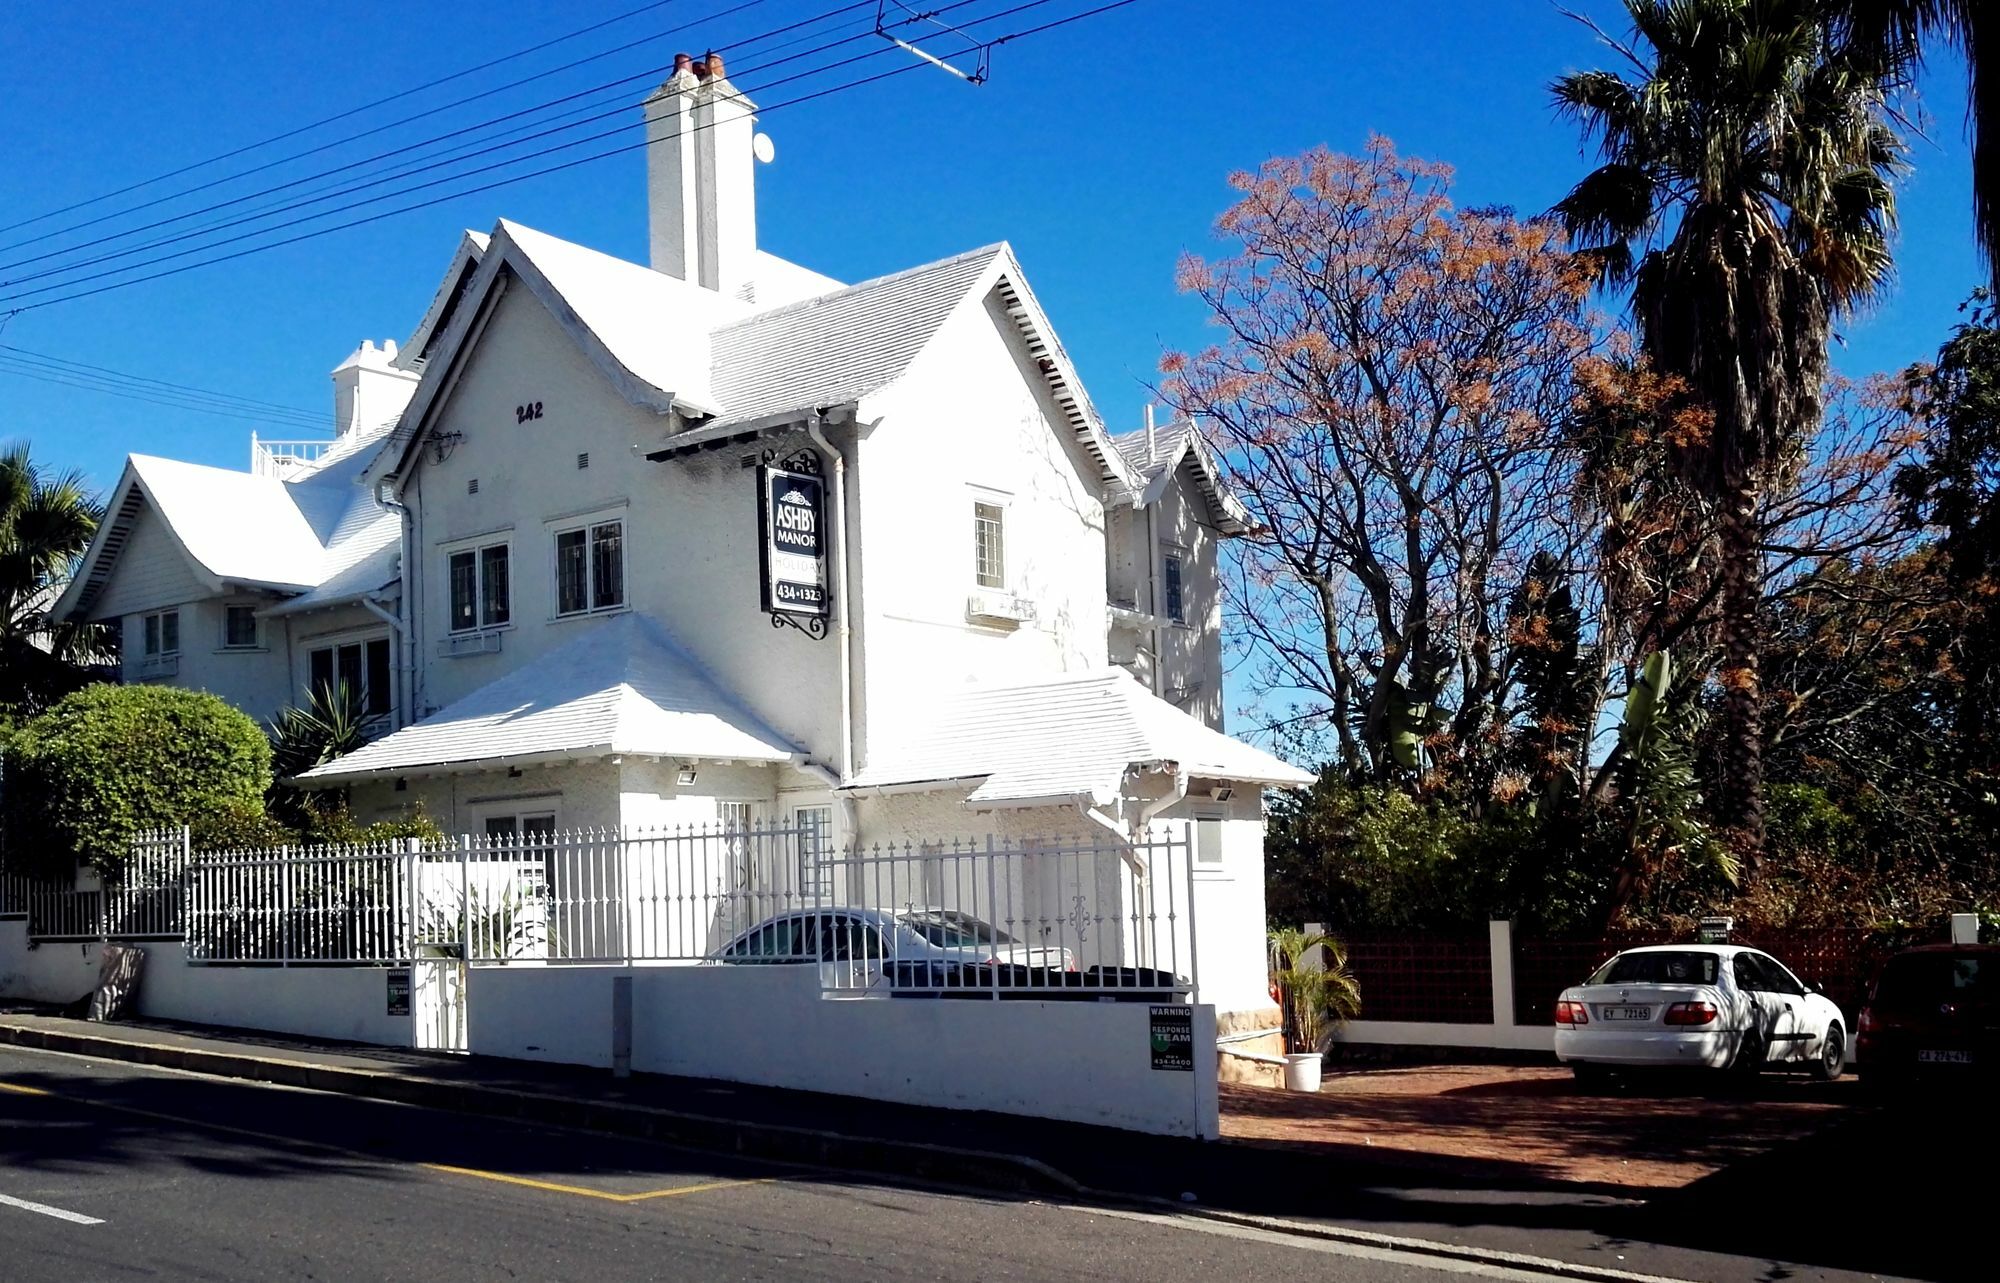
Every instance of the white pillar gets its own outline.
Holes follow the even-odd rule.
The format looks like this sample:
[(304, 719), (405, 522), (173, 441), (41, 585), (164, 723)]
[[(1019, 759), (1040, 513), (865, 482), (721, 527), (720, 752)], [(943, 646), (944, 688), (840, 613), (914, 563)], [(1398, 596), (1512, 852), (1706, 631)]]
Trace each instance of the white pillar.
[(1513, 972), (1511, 922), (1503, 920), (1489, 921), (1489, 945), (1491, 968), (1491, 1002), (1494, 1024), (1504, 1040), (1515, 1026), (1515, 992)]

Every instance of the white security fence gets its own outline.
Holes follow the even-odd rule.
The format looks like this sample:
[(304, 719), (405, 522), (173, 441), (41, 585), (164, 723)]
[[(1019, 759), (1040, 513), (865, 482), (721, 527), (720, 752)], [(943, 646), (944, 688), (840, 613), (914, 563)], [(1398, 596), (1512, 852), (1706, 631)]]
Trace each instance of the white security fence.
[(824, 992), (919, 996), (1126, 996), (1190, 1002), (1197, 983), (1189, 842), (1184, 832), (1168, 828), (1135, 842), (1065, 838), (963, 838), (834, 849), (817, 827), (752, 826), (618, 830), (586, 829), (308, 847), (191, 851), (185, 829), (142, 836), (120, 881), (97, 889), (28, 888), (29, 935), (37, 939), (184, 939), (189, 963), (386, 966), (438, 958), (480, 963), (816, 963)]

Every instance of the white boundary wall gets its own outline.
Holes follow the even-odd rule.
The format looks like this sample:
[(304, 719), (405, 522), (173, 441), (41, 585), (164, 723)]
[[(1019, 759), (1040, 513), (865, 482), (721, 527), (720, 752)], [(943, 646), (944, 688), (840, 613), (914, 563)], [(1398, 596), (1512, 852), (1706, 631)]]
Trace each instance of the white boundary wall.
[[(387, 1015), (387, 968), (343, 966), (189, 966), (184, 945), (177, 942), (135, 944), (147, 956), (138, 991), (138, 1012), (145, 1017), (241, 1029), (405, 1047), (414, 1045), (413, 1017)], [(28, 949), (25, 920), (0, 920), (0, 997), (64, 1005), (90, 996), (99, 981), (101, 946), (96, 943), (48, 943)]]
[(1219, 1121), (1214, 1007), (1193, 1007), (1193, 1073), (1152, 1069), (1148, 1003), (825, 998), (812, 966), (473, 967), (469, 976), (470, 1050), (476, 1054), (610, 1067), (613, 1047), (613, 979), (632, 976), (631, 1069), (847, 1095), (915, 1105), (999, 1111), (1160, 1134), (1216, 1138)]

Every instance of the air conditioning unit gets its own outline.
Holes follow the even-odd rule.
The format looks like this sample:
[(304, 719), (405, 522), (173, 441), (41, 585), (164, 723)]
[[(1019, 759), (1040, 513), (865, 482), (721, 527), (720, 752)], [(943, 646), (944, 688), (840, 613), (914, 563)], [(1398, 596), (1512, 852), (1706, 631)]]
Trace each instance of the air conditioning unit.
[(1034, 621), (1037, 617), (1035, 605), (1028, 599), (1000, 591), (980, 591), (969, 595), (967, 602), (967, 618), (972, 621), (1015, 625)]
[(452, 658), (499, 652), (502, 648), (502, 634), (496, 631), (449, 636), (438, 642), (437, 653), (440, 658)]

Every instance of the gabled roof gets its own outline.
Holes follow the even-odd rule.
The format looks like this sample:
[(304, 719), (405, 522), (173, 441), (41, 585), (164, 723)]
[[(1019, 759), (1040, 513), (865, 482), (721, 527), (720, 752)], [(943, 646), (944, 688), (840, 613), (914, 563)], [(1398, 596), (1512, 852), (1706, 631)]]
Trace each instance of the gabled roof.
[(656, 622), (636, 612), (595, 623), (580, 637), (517, 668), (427, 718), (298, 777), (303, 784), (330, 785), (366, 778), (616, 755), (781, 763), (803, 761), (804, 754), (712, 681)]
[(466, 230), (438, 287), (420, 322), (393, 361), (398, 368), (413, 371), (421, 370), (435, 341), (447, 327), (489, 243), (489, 238), (483, 233)]
[(1138, 483), (1127, 490), (1127, 500), (1139, 508), (1157, 502), (1183, 465), (1187, 466), (1196, 487), (1207, 501), (1215, 527), (1227, 536), (1246, 533), (1252, 525), (1248, 512), (1228, 487), (1213, 456), (1191, 419), (1181, 419), (1162, 427), (1136, 430), (1114, 436), (1111, 440)]
[[(131, 455), (106, 507), (106, 515), (69, 586), (54, 609), (58, 618), (85, 617), (110, 579), (141, 512), (149, 509), (158, 517), (195, 572), (214, 591), (236, 588), (306, 595), (322, 606), (375, 590), (394, 577), (393, 559), (400, 533), (399, 519), (375, 504), (365, 481), (368, 467), (393, 428), (385, 424), (369, 433), (351, 433), (329, 450), (312, 472), (286, 480), (145, 455)], [(377, 576), (386, 549), (391, 560), (389, 574)]]
[(1150, 693), (1123, 669), (1106, 668), (1032, 682), (973, 687), (939, 700), (919, 724), (870, 744), (869, 762), (848, 784), (855, 789), (981, 778), (967, 805), (999, 808), (1077, 802), (1103, 806), (1116, 802), (1127, 773), (1135, 768), (1172, 763), (1189, 776), (1283, 786), (1308, 786), (1316, 777), (1257, 748), (1216, 731)]

